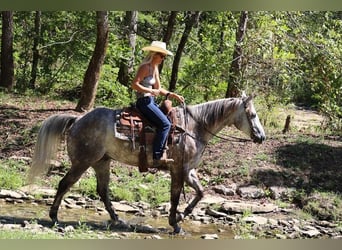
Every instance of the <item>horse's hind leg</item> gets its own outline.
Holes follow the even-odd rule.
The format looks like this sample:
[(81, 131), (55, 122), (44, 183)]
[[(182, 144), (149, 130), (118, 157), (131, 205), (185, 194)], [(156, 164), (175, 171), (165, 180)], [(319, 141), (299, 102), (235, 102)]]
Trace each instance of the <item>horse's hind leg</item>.
[(107, 210), (111, 218), (114, 222), (118, 222), (118, 215), (116, 214), (109, 197), (109, 191), (110, 169), (110, 159), (106, 157), (104, 157), (104, 158), (94, 165), (93, 166), (94, 169), (96, 173), (97, 183), (97, 191)]
[(49, 215), (54, 224), (55, 223), (59, 222), (58, 221), (57, 214), (58, 216), (58, 210), (61, 203), (63, 197), (73, 184), (77, 182), (88, 167), (89, 166), (85, 166), (78, 164), (73, 164), (71, 168), (59, 183), (58, 189), (54, 199), (54, 201), (50, 209)]

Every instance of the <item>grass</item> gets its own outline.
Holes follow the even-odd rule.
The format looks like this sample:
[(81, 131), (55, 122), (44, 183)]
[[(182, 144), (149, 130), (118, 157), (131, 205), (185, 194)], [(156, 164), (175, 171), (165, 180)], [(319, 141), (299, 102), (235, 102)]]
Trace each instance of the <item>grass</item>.
[[(141, 201), (149, 203), (153, 208), (161, 204), (161, 203), (169, 201), (170, 179), (169, 177), (162, 173), (150, 174), (151, 173), (142, 174), (135, 168), (128, 168), (117, 163), (112, 166), (111, 180), (109, 186), (111, 199), (115, 201), (120, 201), (124, 200), (130, 202), (136, 202)], [(87, 196), (91, 198), (96, 199), (98, 196), (96, 189), (97, 185), (95, 175), (92, 170), (87, 176), (83, 176), (79, 181), (71, 190), (81, 193), (83, 196)]]
[(0, 187), (4, 189), (17, 189), (23, 186), (25, 182), (24, 183), (25, 180), (23, 178), (25, 166), (26, 163), (20, 160), (19, 161), (15, 160), (2, 160), (4, 161), (0, 161)]

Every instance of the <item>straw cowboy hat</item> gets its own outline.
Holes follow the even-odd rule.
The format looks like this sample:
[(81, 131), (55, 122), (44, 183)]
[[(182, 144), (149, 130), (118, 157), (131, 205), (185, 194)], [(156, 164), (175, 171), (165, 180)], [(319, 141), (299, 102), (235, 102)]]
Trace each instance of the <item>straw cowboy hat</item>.
[(150, 46), (143, 47), (142, 50), (144, 51), (148, 51), (159, 52), (167, 55), (171, 55), (172, 57), (173, 53), (172, 52), (166, 49), (166, 43), (159, 41), (153, 41)]

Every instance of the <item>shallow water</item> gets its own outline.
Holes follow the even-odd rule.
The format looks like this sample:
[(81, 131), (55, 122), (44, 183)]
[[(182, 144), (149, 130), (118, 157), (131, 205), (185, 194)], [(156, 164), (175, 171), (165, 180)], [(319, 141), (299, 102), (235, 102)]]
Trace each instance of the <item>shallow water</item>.
[[(48, 215), (50, 206), (31, 203), (18, 203), (16, 204), (0, 201), (0, 223), (6, 223), (21, 224), (25, 221), (36, 221), (37, 223), (47, 227), (51, 227), (51, 221)], [(94, 209), (89, 209), (79, 208), (69, 209), (61, 206), (59, 213), (59, 219), (62, 224), (77, 225), (81, 222), (94, 229), (95, 230), (107, 230), (107, 226), (109, 221), (109, 216), (107, 212), (99, 212)], [(131, 214), (118, 212), (119, 218), (129, 224), (142, 228), (148, 228), (147, 232), (143, 231), (130, 231), (143, 236), (159, 235), (162, 238), (170, 238), (169, 233), (173, 230), (168, 224), (168, 216), (155, 218), (148, 216), (138, 216)], [(230, 239), (234, 238), (231, 228), (227, 225), (216, 224), (212, 223), (205, 224), (187, 219), (180, 223), (180, 225), (187, 234), (180, 236), (176, 236), (176, 238), (187, 239), (199, 239), (202, 235), (209, 234), (216, 234), (219, 239)], [(120, 232), (120, 229), (114, 229), (115, 232)], [(127, 230), (122, 231), (127, 233)], [(156, 230), (159, 232), (152, 232)]]

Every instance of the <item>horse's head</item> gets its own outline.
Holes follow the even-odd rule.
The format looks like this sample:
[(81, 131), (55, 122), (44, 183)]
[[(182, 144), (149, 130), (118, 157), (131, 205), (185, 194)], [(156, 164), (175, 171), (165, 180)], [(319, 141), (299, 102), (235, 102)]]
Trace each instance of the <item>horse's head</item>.
[(254, 96), (248, 96), (243, 92), (241, 99), (243, 104), (241, 108), (243, 108), (244, 109), (235, 125), (238, 129), (242, 131), (251, 137), (255, 143), (262, 143), (266, 138), (264, 130), (261, 124), (257, 114), (252, 100)]

